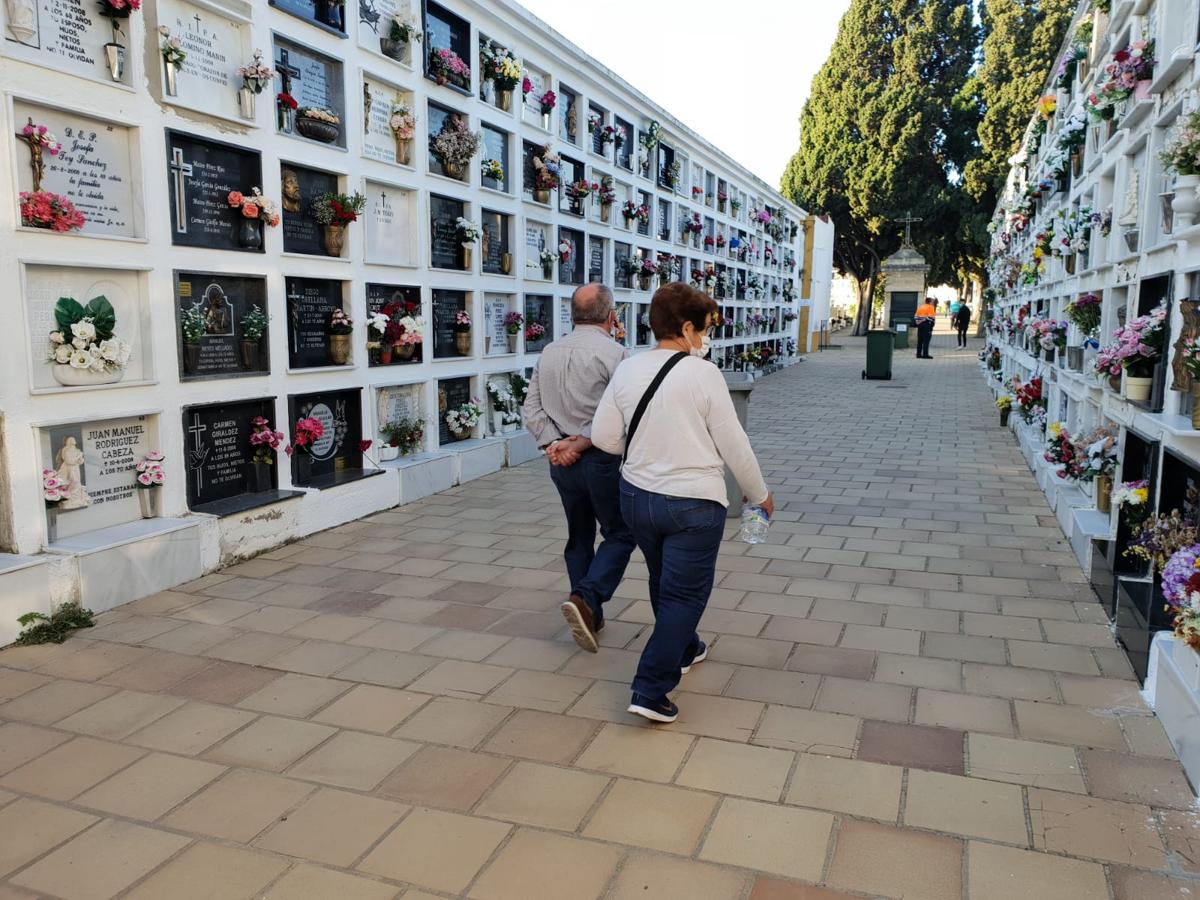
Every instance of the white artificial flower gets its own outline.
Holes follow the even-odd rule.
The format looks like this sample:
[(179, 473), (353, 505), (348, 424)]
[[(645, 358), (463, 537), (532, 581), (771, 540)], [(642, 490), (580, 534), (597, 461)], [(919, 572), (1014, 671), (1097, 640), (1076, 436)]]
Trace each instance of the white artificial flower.
[(71, 348), (65, 345), (61, 345), (56, 348), (54, 352), (54, 362), (61, 364), (68, 364), (71, 360), (73, 354)]
[(123, 367), (129, 362), (131, 355), (131, 345), (125, 341), (117, 339), (119, 347), (119, 354), (117, 362)]
[(91, 358), (89, 354), (82, 350), (75, 350), (72, 354), (68, 364), (73, 368), (80, 369), (87, 369), (91, 363)]
[(90, 357), (89, 365), (89, 369), (94, 372), (100, 373), (106, 371), (106, 363), (102, 356), (95, 355)]
[(96, 337), (96, 332), (94, 324), (86, 319), (84, 319), (72, 324), (71, 329), (73, 337), (85, 339), (90, 342)]
[(89, 345), (89, 343), (85, 338), (77, 337), (72, 340), (71, 344), (74, 349), (82, 351), (85, 351)]
[(62, 345), (60, 344), (65, 344), (65, 335), (60, 331), (50, 332), (49, 338), (52, 343)]
[(120, 351), (119, 341), (113, 337), (108, 340), (102, 341), (99, 345), (98, 350), (101, 356), (107, 361), (114, 362), (119, 359)]

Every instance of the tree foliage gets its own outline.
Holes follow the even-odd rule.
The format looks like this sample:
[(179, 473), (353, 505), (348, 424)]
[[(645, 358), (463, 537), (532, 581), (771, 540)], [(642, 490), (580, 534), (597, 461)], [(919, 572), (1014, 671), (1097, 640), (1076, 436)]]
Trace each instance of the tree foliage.
[[(978, 0), (979, 20), (970, 0), (851, 0), (828, 59), (816, 76), (801, 116), (799, 146), (781, 178), (781, 190), (806, 209), (831, 215), (836, 226), (835, 266), (860, 284), (860, 300), (873, 294), (880, 261), (898, 248), (902, 232), (897, 220), (909, 213), (923, 220), (913, 228), (914, 240), (930, 265), (930, 283), (959, 283), (981, 278), (988, 239), (986, 227), (1007, 167), (1069, 21), (1076, 0)], [(860, 302), (856, 334), (865, 331), (870, 304)]]

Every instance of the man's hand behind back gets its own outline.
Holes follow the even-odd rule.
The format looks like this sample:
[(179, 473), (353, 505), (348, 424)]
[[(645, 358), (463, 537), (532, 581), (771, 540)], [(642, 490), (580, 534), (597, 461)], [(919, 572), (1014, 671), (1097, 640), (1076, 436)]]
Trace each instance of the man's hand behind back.
[(585, 451), (592, 446), (591, 441), (587, 438), (577, 435), (554, 442), (546, 451), (552, 465), (566, 467), (574, 465)]

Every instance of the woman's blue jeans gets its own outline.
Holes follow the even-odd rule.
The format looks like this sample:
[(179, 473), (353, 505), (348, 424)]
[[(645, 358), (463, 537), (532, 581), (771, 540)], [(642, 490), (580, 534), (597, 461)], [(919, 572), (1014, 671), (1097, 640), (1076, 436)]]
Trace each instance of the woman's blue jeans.
[(701, 644), (696, 629), (707, 604), (713, 586), (716, 562), (726, 518), (726, 508), (713, 500), (669, 496), (640, 489), (622, 478), (620, 485), (622, 516), (632, 531), (649, 569), (649, 593), (655, 620), (652, 633), (643, 651), (632, 687), (634, 693), (653, 699), (665, 697), (679, 683), (681, 667), (690, 664)]

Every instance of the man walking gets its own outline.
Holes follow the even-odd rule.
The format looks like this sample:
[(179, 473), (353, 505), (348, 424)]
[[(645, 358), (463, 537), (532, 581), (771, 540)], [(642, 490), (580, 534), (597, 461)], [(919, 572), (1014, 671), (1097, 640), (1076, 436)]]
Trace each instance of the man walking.
[(936, 319), (936, 307), (927, 296), (922, 305), (917, 309), (914, 320), (917, 328), (917, 338), (916, 357), (920, 359), (933, 359), (929, 352), (932, 335)]
[(967, 303), (962, 302), (953, 317), (952, 322), (957, 332), (958, 348), (967, 348), (967, 332), (970, 324), (972, 313), (971, 309)]
[[(545, 346), (533, 373), (523, 409), (524, 424), (541, 448), (545, 449), (551, 463), (551, 478), (559, 492), (567, 519), (568, 535), (564, 556), (572, 593), (560, 607), (578, 645), (588, 652), (598, 651), (597, 634), (604, 625), (603, 604), (609, 600), (623, 576), (636, 541), (621, 515), (619, 485), (621, 458), (591, 446), (591, 425), (595, 410), (617, 366), (629, 355), (627, 350), (610, 336), (616, 322), (612, 292), (603, 284), (591, 283), (577, 288), (572, 296), (572, 333)], [(598, 549), (595, 545), (597, 521), (603, 539)]]

